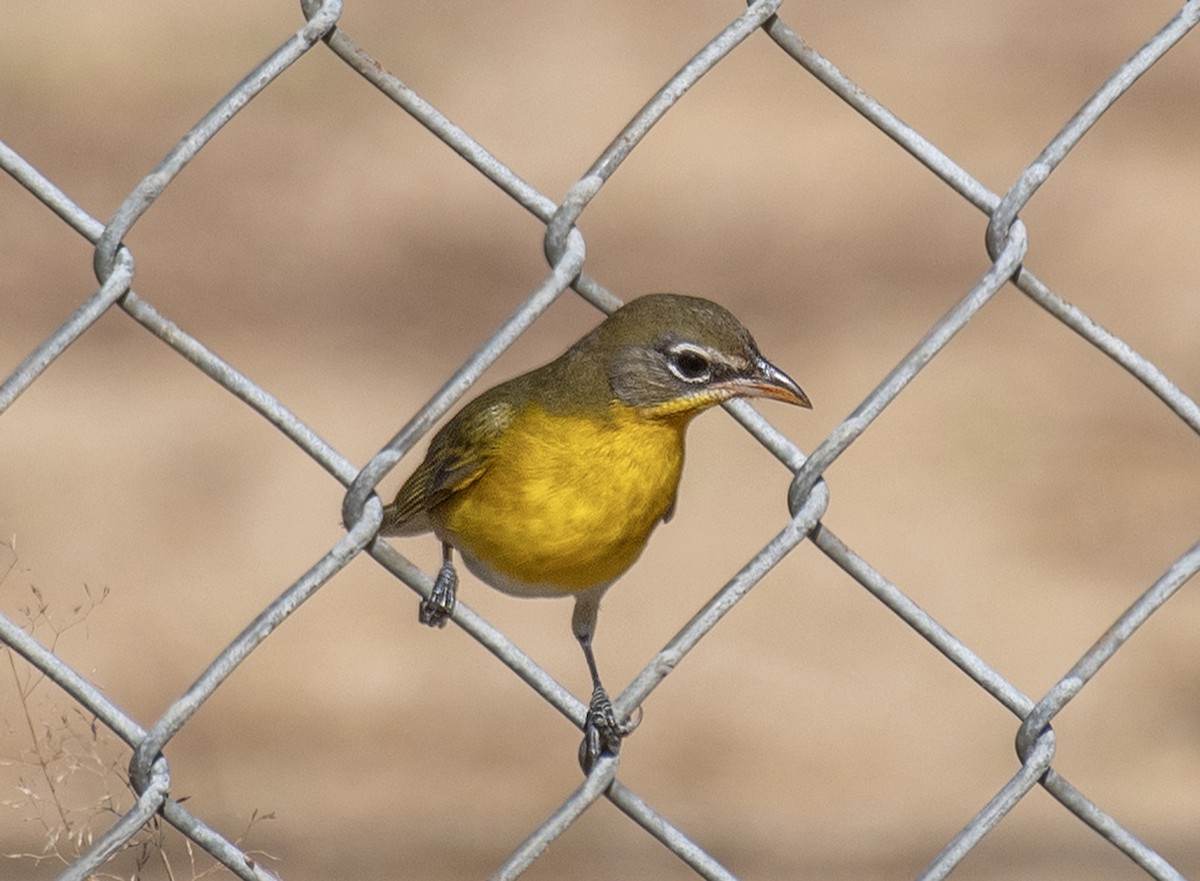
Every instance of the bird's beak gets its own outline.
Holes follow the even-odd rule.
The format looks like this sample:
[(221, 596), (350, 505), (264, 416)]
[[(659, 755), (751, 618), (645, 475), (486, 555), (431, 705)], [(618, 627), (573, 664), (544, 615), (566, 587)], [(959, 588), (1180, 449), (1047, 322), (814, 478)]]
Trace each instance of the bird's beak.
[(751, 370), (746, 374), (731, 381), (728, 386), (735, 388), (737, 394), (749, 397), (765, 397), (783, 401), (811, 409), (812, 405), (808, 397), (798, 384), (785, 373), (760, 356)]

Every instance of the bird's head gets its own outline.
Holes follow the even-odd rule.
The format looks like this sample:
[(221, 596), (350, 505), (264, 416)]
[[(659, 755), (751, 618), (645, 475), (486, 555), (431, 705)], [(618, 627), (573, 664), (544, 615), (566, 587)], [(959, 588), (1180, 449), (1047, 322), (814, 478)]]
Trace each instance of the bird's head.
[(611, 393), (616, 399), (653, 417), (694, 413), (735, 397), (767, 397), (810, 408), (810, 400), (794, 380), (763, 357), (750, 333), (725, 307), (701, 298), (670, 294), (653, 294), (634, 299), (612, 314), (575, 347), (603, 363)]

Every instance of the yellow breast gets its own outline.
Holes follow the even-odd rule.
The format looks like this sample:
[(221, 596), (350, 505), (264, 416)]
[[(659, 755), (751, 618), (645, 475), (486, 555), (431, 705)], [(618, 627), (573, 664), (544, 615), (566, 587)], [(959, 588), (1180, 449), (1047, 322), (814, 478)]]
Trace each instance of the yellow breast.
[(633, 408), (615, 405), (599, 417), (548, 413), (539, 406), (529, 406), (504, 433), (484, 475), (445, 502), (436, 513), (443, 539), (456, 546), (471, 569), (500, 589), (512, 592), (545, 595), (582, 590), (613, 581), (636, 560), (652, 531), (673, 506), (682, 466), (686, 415), (662, 419), (642, 418)]

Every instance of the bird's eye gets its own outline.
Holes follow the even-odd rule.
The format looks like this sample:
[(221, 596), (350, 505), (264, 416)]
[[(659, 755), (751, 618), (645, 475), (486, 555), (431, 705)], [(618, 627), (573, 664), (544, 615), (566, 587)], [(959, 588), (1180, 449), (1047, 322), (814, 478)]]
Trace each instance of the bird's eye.
[(680, 379), (686, 382), (693, 383), (707, 381), (711, 376), (711, 362), (704, 352), (693, 347), (680, 345), (674, 348), (668, 353), (668, 366), (672, 373)]

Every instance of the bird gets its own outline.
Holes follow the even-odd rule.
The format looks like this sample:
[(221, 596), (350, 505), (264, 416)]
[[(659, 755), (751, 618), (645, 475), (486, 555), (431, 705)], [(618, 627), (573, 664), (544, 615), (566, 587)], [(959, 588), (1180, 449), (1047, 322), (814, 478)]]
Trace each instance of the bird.
[(708, 299), (677, 294), (649, 294), (629, 300), (551, 362), (484, 391), (459, 410), (432, 438), (425, 456), (383, 512), (379, 535), (406, 536), (432, 532), (442, 545), (442, 564), (428, 597), (420, 603), (419, 622), (440, 628), (454, 611), (458, 584), (454, 552), (477, 578), (506, 594), (523, 597), (574, 597), (571, 629), (585, 656), (593, 687), (579, 757), (586, 773), (603, 754), (615, 754), (636, 723), (618, 720), (597, 668), (592, 645), (602, 596), (641, 554), (655, 528), (674, 514), (683, 461), (686, 428), (696, 415), (731, 398), (770, 398), (810, 409), (810, 399), (793, 379), (762, 356), (751, 334), (727, 309)]

